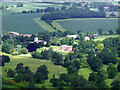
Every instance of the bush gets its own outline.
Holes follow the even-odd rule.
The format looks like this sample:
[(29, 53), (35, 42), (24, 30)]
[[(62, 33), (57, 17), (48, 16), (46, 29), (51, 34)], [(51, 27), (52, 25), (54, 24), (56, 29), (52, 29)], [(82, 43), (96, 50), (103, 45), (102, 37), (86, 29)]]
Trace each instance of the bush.
[(3, 55), (2, 56), (2, 60), (5, 62), (10, 62), (10, 60), (9, 56)]
[(13, 80), (6, 80), (5, 83), (5, 85), (9, 85), (12, 86), (16, 85), (16, 82)]
[(38, 58), (39, 60), (42, 56), (39, 52), (35, 52), (35, 51), (31, 53), (33, 58)]
[(10, 69), (9, 70), (7, 73), (7, 76), (10, 77), (14, 77), (15, 75), (15, 71), (14, 71)]
[(20, 88), (28, 88), (29, 84), (29, 83), (25, 81), (20, 81), (22, 82), (17, 83), (17, 87)]
[(24, 48), (22, 48), (21, 53), (23, 54), (27, 54), (28, 53), (28, 49)]

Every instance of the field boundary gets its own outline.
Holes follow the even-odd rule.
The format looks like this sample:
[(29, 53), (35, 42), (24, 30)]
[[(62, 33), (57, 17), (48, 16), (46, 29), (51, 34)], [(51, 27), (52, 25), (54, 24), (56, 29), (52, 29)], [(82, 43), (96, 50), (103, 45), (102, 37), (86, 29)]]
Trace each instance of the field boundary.
[(65, 21), (78, 20), (90, 20), (93, 19), (91, 20), (98, 19), (96, 20), (100, 19), (98, 20), (109, 19), (120, 19), (120, 18), (70, 18), (72, 19), (68, 19), (56, 20), (53, 21)]
[(53, 28), (44, 21), (39, 18), (33, 18), (34, 21), (45, 30), (50, 31), (50, 32), (55, 31)]

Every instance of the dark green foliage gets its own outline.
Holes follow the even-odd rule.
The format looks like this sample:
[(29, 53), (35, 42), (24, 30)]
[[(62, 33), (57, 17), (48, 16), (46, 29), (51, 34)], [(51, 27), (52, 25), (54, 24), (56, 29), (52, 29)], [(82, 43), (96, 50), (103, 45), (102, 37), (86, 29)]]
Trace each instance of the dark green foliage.
[(86, 88), (87, 82), (87, 81), (83, 76), (79, 76), (75, 78), (74, 78), (72, 82), (71, 81), (71, 86), (74, 88)]
[(10, 69), (9, 69), (7, 73), (7, 76), (10, 77), (14, 77), (15, 75), (15, 71), (14, 71)]
[(117, 68), (111, 63), (109, 63), (108, 66), (107, 70), (108, 72), (108, 77), (110, 78), (114, 78), (117, 74)]
[(49, 73), (46, 66), (44, 65), (43, 65), (39, 67), (38, 68), (35, 74), (35, 81), (38, 83), (40, 83), (44, 80), (48, 79), (48, 73)]
[(74, 38), (70, 38), (66, 37), (61, 40), (61, 45), (74, 45), (75, 39)]
[(4, 52), (10, 54), (13, 52), (13, 45), (8, 43), (4, 43), (2, 46), (2, 52)]
[(98, 83), (97, 86), (99, 88), (109, 88), (103, 80), (102, 82)]
[(42, 58), (42, 56), (39, 52), (35, 52), (35, 51), (31, 53), (33, 58), (38, 58), (38, 59)]
[(112, 89), (114, 89), (119, 90), (120, 88), (120, 80), (116, 79), (112, 82), (112, 85), (111, 83)]
[(39, 73), (36, 73), (34, 77), (35, 77), (35, 82), (37, 83), (41, 83), (44, 79), (44, 77), (42, 73), (38, 72)]
[(2, 55), (2, 60), (5, 62), (10, 62), (10, 57), (5, 55)]
[(23, 67), (23, 65), (24, 64), (20, 63), (16, 65), (18, 66), (15, 68), (17, 74), (14, 78), (15, 81), (17, 82), (24, 81), (29, 82), (33, 82), (34, 80), (34, 76), (32, 72), (31, 71), (28, 66)]
[(110, 63), (116, 64), (117, 60), (116, 55), (115, 57), (114, 53), (110, 52), (104, 52), (106, 51), (99, 53), (98, 56), (103, 62), (103, 64), (107, 64)]
[(53, 87), (57, 87), (58, 85), (57, 81), (58, 83), (58, 79), (54, 77), (56, 76), (54, 74), (53, 77), (50, 81), (50, 83), (51, 83)]
[(99, 88), (92, 82), (88, 82), (88, 85), (87, 83), (86, 88), (90, 89), (94, 88), (95, 89)]
[(27, 54), (28, 52), (29, 51), (25, 48), (22, 48), (21, 53), (23, 54)]
[(120, 72), (120, 62), (117, 67), (118, 72)]
[(36, 50), (37, 48), (35, 44), (33, 43), (29, 43), (31, 44), (28, 44), (27, 48), (29, 52), (37, 51)]
[(60, 11), (56, 11), (51, 13), (45, 14), (41, 17), (41, 19), (46, 21), (47, 20), (52, 20), (61, 19), (74, 18), (85, 18), (98, 17), (105, 17), (105, 12), (95, 12), (91, 11), (87, 8), (88, 9), (84, 8), (86, 9), (81, 8), (77, 8), (73, 6), (74, 7), (71, 7), (68, 9), (63, 10), (62, 12)]
[(102, 60), (99, 58), (95, 56), (92, 56), (88, 57), (87, 61), (90, 67), (95, 71), (99, 71), (102, 65)]
[(58, 53), (54, 54), (55, 56), (56, 57), (52, 59), (56, 62), (53, 63), (56, 65), (62, 65), (62, 62), (60, 61), (63, 61), (63, 55), (61, 53)]

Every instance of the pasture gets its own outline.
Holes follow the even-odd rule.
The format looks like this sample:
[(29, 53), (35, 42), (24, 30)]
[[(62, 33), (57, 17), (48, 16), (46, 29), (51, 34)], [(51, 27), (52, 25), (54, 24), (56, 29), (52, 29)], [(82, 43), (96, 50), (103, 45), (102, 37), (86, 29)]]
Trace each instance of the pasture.
[(94, 41), (99, 41), (97, 40), (101, 41), (107, 38), (114, 38), (119, 36), (117, 35), (100, 35), (102, 36), (97, 36), (95, 40), (94, 38)]
[(109, 18), (110, 19), (104, 18), (88, 18), (84, 19), (68, 19), (60, 20), (56, 20), (57, 23), (63, 27), (61, 28), (63, 28), (68, 31), (75, 32), (75, 33), (79, 30), (80, 30), (85, 33), (97, 33), (97, 30), (101, 28), (102, 28), (103, 32), (105, 32), (105, 33), (109, 31), (110, 30), (111, 30), (115, 31), (118, 27), (118, 19), (116, 18), (117, 19), (113, 18), (115, 19)]
[[(10, 56), (11, 60), (10, 62), (5, 64), (5, 65), (2, 69), (2, 76), (6, 79), (10, 79), (8, 78), (7, 77), (7, 72), (4, 70), (8, 70), (9, 68), (13, 70), (16, 68), (17, 64), (22, 63), (25, 65), (23, 66), (29, 66), (31, 71), (34, 73), (35, 73), (38, 67), (42, 65), (46, 65), (48, 69), (49, 73), (49, 79), (44, 82), (46, 83), (42, 84), (36, 85), (39, 86), (45, 85), (44, 86), (49, 88), (51, 84), (50, 85), (49, 81), (52, 77), (54, 73), (55, 74), (57, 78), (61, 72), (62, 73), (67, 73), (66, 70), (67, 69), (63, 67), (58, 65), (54, 65), (53, 62), (46, 60), (35, 59), (33, 58), (28, 57), (14, 56), (8, 54), (6, 54)], [(59, 74), (56, 72), (59, 70)], [(60, 71), (59, 69), (61, 67)]]

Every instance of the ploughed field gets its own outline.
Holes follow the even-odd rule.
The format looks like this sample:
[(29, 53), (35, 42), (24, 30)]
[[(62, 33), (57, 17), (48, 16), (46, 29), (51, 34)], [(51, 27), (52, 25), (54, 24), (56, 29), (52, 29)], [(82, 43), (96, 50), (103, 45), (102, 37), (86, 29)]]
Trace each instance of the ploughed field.
[(117, 19), (113, 18), (115, 19), (109, 18), (92, 18), (90, 19), (70, 19), (60, 20), (56, 20), (56, 22), (60, 25), (66, 30), (73, 32), (78, 32), (76, 31), (80, 30), (85, 33), (90, 32), (88, 33), (92, 32), (91, 33), (93, 32), (94, 33), (98, 31), (98, 29), (102, 28), (103, 32), (109, 32), (107, 31), (111, 30), (115, 31), (118, 27), (118, 19), (116, 18)]

